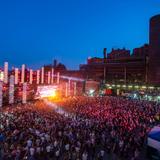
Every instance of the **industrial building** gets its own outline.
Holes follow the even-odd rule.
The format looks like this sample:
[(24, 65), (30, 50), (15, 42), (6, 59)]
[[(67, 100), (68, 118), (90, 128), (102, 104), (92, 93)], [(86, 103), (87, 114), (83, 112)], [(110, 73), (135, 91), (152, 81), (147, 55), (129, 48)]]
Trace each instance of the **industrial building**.
[(145, 44), (144, 46), (137, 48), (134, 49), (132, 53), (131, 52), (131, 51), (124, 48), (122, 49), (114, 49), (109, 53), (107, 53), (107, 49), (106, 48), (104, 49), (103, 58), (93, 57), (95, 58), (88, 58), (87, 63), (88, 64), (84, 64), (80, 65), (80, 70), (83, 74), (86, 79), (92, 79), (100, 81), (104, 80), (104, 81), (109, 83), (136, 84), (148, 84), (159, 85), (160, 83), (160, 15), (156, 15), (150, 19), (150, 23), (149, 27), (150, 32), (149, 37), (149, 44)]

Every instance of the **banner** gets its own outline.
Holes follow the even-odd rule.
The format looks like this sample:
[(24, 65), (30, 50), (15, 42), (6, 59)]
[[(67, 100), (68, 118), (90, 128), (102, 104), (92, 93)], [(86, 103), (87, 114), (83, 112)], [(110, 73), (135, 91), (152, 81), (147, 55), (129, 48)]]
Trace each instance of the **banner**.
[(34, 70), (30, 69), (30, 76), (29, 83), (32, 84), (33, 80), (33, 71)]
[(40, 82), (40, 70), (37, 70), (37, 84), (41, 83)]
[(18, 84), (18, 68), (15, 68), (15, 84)]
[(21, 83), (24, 83), (25, 81), (25, 65), (23, 63), (21, 73)]
[(12, 74), (10, 77), (9, 90), (9, 104), (13, 104), (14, 102), (14, 77)]
[(44, 67), (42, 67), (41, 72), (41, 84), (45, 83), (44, 82)]
[(77, 92), (76, 94), (77, 90), (77, 84), (78, 83), (74, 82), (74, 96), (76, 96)]
[(57, 84), (59, 84), (60, 80), (60, 74), (61, 73), (57, 72)]
[(2, 107), (3, 101), (3, 82), (0, 82), (0, 109)]
[(22, 98), (22, 102), (24, 105), (27, 101), (27, 83), (23, 83), (23, 87)]
[(8, 62), (5, 62), (4, 65), (4, 83), (6, 83), (7, 85), (8, 81)]
[(71, 92), (71, 80), (69, 78), (68, 83), (68, 96), (70, 96)]
[(54, 69), (52, 67), (51, 76), (51, 84), (55, 83), (54, 82)]
[(65, 85), (65, 97), (69, 96), (68, 95), (68, 82), (66, 82)]
[(52, 83), (51, 82), (51, 73), (52, 72), (48, 71), (48, 84)]

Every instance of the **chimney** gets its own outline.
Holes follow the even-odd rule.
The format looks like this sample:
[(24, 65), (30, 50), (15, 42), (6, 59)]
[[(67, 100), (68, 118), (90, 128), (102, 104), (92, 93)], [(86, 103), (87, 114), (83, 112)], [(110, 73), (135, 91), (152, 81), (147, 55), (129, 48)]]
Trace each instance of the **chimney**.
[(55, 58), (53, 66), (55, 68), (57, 65), (57, 60)]
[(105, 47), (103, 51), (104, 58), (104, 62), (106, 62), (107, 56), (107, 49)]

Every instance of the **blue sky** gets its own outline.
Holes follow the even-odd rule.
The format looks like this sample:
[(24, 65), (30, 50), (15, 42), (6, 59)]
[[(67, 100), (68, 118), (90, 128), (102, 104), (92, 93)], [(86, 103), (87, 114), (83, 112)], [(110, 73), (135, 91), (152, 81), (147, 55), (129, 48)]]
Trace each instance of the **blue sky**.
[(112, 47), (119, 48), (125, 47), (128, 49), (132, 49), (140, 46), (148, 42), (149, 18), (156, 14), (160, 14), (160, 0), (133, 0), (135, 1), (127, 0), (42, 0), (6, 0), (4, 1), (0, 0), (0, 65), (2, 65), (4, 61), (9, 61), (10, 65), (19, 66), (23, 63), (27, 64), (28, 67), (37, 68), (45, 64), (52, 63), (52, 60), (56, 58), (67, 66), (67, 68), (73, 69), (77, 69), (80, 63), (85, 63), (88, 56), (97, 56), (102, 57), (103, 49), (105, 46), (109, 52)]

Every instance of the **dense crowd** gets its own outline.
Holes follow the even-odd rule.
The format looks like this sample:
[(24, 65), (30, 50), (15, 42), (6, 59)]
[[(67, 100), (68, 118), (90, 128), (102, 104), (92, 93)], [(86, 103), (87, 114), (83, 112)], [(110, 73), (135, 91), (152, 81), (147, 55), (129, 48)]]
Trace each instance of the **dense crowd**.
[(137, 160), (142, 159), (140, 154), (144, 147), (147, 134), (153, 125), (159, 124), (160, 106), (153, 102), (138, 101), (132, 100), (128, 100), (116, 97), (77, 97), (75, 98), (68, 98), (56, 103), (64, 112), (66, 114), (60, 114), (56, 109), (41, 101), (24, 105), (19, 104), (15, 106), (5, 108), (1, 111), (0, 118), (0, 160), (21, 160), (25, 159), (32, 160), (104, 160), (109, 158), (114, 159)]

